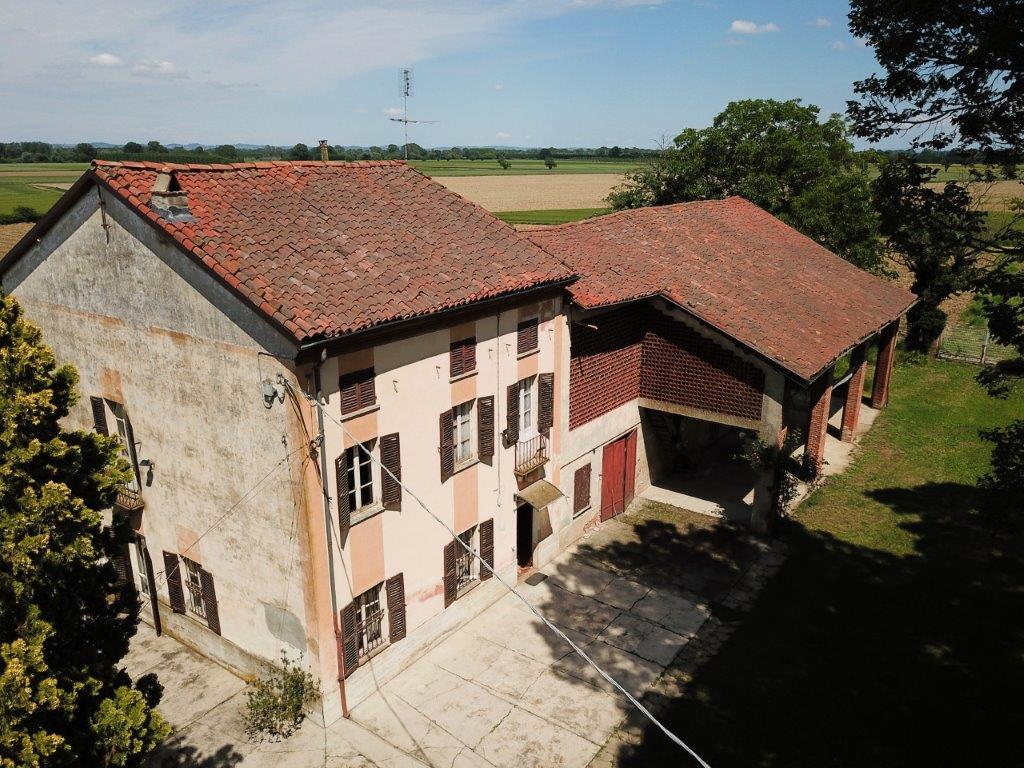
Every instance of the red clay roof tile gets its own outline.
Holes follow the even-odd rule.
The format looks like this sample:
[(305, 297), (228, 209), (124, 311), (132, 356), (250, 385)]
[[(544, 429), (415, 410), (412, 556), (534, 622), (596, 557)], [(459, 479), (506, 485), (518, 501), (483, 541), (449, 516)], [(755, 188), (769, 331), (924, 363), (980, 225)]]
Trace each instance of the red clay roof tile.
[(532, 240), (570, 265), (581, 277), (568, 289), (574, 301), (586, 309), (660, 295), (808, 382), (845, 351), (909, 309), (916, 296), (898, 286), (860, 270), (745, 199), (734, 197), (718, 201), (702, 201), (627, 211), (526, 233)]
[(149, 218), (250, 301), (259, 311), (281, 323), (300, 342), (339, 335), (395, 320), (424, 315), (537, 286), (572, 279), (572, 270), (483, 210), (399, 161), (241, 163), (210, 166), (193, 165), (173, 170), (177, 184), (187, 195), (192, 221), (169, 221), (149, 207), (153, 183), (164, 164), (94, 161), (94, 175), (142, 215)]

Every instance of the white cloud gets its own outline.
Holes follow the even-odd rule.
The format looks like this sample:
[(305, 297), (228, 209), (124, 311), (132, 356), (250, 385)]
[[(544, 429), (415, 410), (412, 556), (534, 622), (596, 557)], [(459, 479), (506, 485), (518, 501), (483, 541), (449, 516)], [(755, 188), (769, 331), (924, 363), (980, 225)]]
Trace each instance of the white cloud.
[(840, 40), (835, 40), (830, 43), (830, 48), (834, 50), (842, 51), (847, 49), (847, 44)]
[(505, 140), (511, 138), (511, 134), (504, 131), (499, 131), (495, 134), (495, 138), (499, 140)]
[(145, 77), (180, 77), (184, 74), (179, 70), (173, 62), (165, 60), (149, 60), (147, 61), (141, 61), (132, 66), (132, 72), (137, 75)]
[(808, 25), (813, 27), (820, 28), (826, 28), (831, 26), (831, 22), (828, 18), (824, 17), (818, 17), (808, 22)]
[(733, 20), (729, 28), (729, 32), (735, 34), (752, 35), (773, 32), (777, 32), (781, 29), (775, 23), (771, 22), (760, 24), (747, 20)]
[(390, 117), (395, 117), (399, 116), (403, 114), (403, 109), (398, 107), (390, 107), (384, 109), (383, 112), (386, 115)]
[(497, 83), (492, 86), (493, 91), (503, 91), (505, 87), (503, 83)]
[(120, 67), (124, 65), (122, 59), (115, 55), (107, 52), (104, 52), (91, 57), (90, 56), (89, 62), (90, 64), (101, 67)]

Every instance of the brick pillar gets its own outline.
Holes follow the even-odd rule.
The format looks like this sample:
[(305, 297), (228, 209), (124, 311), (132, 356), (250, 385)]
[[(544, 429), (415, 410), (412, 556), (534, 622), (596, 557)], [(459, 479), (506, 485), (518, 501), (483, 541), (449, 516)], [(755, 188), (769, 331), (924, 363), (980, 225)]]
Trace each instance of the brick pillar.
[(806, 453), (819, 469), (823, 466), (832, 388), (833, 369), (830, 368), (822, 374), (809, 390), (811, 398), (811, 407), (806, 439)]
[(883, 328), (878, 337), (878, 356), (876, 364), (871, 402), (872, 408), (881, 408), (887, 405), (889, 397), (889, 389), (893, 363), (898, 325), (898, 321)]
[(846, 400), (844, 406), (841, 433), (841, 439), (845, 442), (851, 442), (858, 424), (863, 394), (863, 388), (866, 371), (866, 359), (867, 347), (865, 343), (854, 349), (851, 353), (850, 364), (851, 376), (848, 386)]

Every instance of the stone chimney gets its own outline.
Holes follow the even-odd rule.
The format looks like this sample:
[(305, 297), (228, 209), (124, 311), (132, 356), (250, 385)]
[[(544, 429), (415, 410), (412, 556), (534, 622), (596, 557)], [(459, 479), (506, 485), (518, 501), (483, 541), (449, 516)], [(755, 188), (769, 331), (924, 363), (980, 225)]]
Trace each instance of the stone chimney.
[(328, 141), (325, 139), (320, 139), (319, 142), (320, 159), (325, 162), (329, 160), (329, 150)]
[(168, 221), (189, 221), (193, 218), (190, 211), (187, 194), (180, 186), (174, 173), (169, 168), (162, 168), (158, 174), (151, 190), (150, 208)]

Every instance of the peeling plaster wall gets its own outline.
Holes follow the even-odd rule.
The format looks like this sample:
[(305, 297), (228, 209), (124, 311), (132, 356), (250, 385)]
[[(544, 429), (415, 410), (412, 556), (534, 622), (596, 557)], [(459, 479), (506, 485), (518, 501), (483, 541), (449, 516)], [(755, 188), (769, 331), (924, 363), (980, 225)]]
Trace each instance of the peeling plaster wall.
[[(309, 458), (304, 448), (276, 466), (306, 440), (291, 405), (278, 403), (270, 410), (264, 407), (259, 380), (290, 371), (274, 359), (257, 353), (268, 348), (279, 354), (288, 350), (285, 341), (134, 214), (109, 197), (101, 211), (96, 189), (92, 189), (4, 276), (4, 285), (21, 303), (61, 362), (73, 362), (79, 373), (81, 399), (68, 418), (69, 426), (92, 430), (89, 396), (99, 396), (123, 404), (132, 424), (139, 458), (156, 463), (150, 481), (142, 469), (145, 506), (141, 525), (159, 583), (163, 627), (210, 656), (241, 672), (253, 671), (261, 660), (277, 660), (283, 648), (293, 656), (302, 652), (313, 669), (317, 645), (305, 630), (317, 608), (307, 586), (311, 582), (306, 505), (309, 490), (302, 463)], [(168, 605), (162, 551), (177, 553), (197, 541), (187, 554), (214, 575), (223, 637), (216, 636), (200, 618), (172, 614)], [(273, 473), (251, 499), (217, 522), (268, 473)]]

